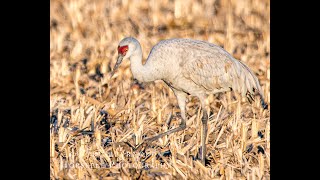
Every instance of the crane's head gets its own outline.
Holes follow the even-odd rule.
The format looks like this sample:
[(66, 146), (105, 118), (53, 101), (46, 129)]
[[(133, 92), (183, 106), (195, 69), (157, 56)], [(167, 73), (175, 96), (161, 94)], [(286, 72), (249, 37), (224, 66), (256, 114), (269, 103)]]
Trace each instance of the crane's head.
[(118, 47), (118, 54), (117, 61), (115, 65), (111, 74), (112, 77), (113, 75), (120, 65), (123, 59), (130, 58), (135, 52), (138, 46), (140, 47), (140, 45), (138, 41), (135, 38), (131, 37), (127, 37), (123, 39), (122, 39), (119, 44)]

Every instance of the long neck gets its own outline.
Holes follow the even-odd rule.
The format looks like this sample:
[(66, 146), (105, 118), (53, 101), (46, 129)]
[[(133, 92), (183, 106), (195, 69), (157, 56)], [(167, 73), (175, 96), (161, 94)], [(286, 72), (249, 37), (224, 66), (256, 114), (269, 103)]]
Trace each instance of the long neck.
[(142, 50), (140, 44), (137, 47), (137, 48), (130, 58), (130, 64), (132, 73), (135, 79), (136, 78), (138, 81), (143, 82), (150, 82), (156, 80), (156, 78), (153, 74), (152, 67), (148, 61), (143, 65), (142, 62)]

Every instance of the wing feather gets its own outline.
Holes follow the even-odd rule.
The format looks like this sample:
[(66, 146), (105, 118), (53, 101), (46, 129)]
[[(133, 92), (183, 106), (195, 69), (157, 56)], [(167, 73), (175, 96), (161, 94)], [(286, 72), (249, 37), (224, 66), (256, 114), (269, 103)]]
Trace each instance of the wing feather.
[(221, 49), (211, 47), (209, 51), (203, 50), (198, 53), (193, 53), (192, 56), (187, 59), (182, 69), (182, 73), (184, 77), (190, 79), (198, 85), (203, 87), (207, 90), (211, 91), (218, 90), (222, 88), (231, 88), (245, 97), (247, 92), (254, 95), (253, 89), (256, 89), (263, 97), (259, 83), (257, 77), (253, 73), (246, 65), (239, 61), (235, 59), (225, 51)]

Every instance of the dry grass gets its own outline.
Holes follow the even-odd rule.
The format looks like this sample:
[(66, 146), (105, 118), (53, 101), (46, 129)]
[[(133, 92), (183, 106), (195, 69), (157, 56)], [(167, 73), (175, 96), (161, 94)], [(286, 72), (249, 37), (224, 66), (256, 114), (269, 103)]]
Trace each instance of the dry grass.
[(268, 104), (270, 97), (270, 31), (269, 14), (270, 2), (266, 0), (212, 0), (165, 0), (159, 1), (117, 0), (51, 0), (50, 27), (50, 105), (51, 119), (50, 136), (51, 179), (60, 179), (180, 179), (270, 179), (270, 120), (269, 111), (262, 111), (257, 101), (251, 104), (231, 93), (213, 95), (208, 99), (211, 103), (211, 114), (209, 121), (207, 144), (207, 167), (203, 166), (195, 159), (200, 146), (200, 119), (199, 100), (190, 96), (187, 105), (187, 129), (156, 141), (150, 146), (135, 150), (129, 146), (139, 144), (145, 136), (151, 136), (169, 129), (165, 122), (172, 118), (170, 127), (176, 127), (179, 123), (179, 109), (173, 92), (161, 81), (147, 84), (143, 84), (144, 88), (134, 81), (129, 66), (129, 61), (125, 61), (112, 79), (107, 78), (116, 60), (118, 42), (125, 36), (137, 37), (142, 46), (145, 59), (154, 44), (163, 39), (178, 37), (205, 40), (222, 46), (240, 60), (245, 62), (258, 76)]

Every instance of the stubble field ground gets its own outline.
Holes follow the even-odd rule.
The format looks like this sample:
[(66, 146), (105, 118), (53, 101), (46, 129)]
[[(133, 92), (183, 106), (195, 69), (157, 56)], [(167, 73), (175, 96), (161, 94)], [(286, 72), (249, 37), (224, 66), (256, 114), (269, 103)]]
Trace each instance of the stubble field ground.
[[(116, 60), (118, 43), (123, 37), (132, 36), (139, 40), (142, 46), (144, 61), (154, 44), (161, 40), (171, 38), (189, 38), (207, 41), (219, 45), (231, 53), (234, 57), (248, 65), (258, 77), (268, 104), (270, 99), (270, 2), (266, 0), (212, 0), (164, 0), (160, 1), (98, 0), (89, 1), (81, 0), (50, 0), (50, 167), (50, 179), (57, 179), (259, 179), (270, 179), (270, 110), (262, 110), (258, 100), (251, 104), (232, 92), (209, 96), (210, 114), (208, 123), (207, 152), (206, 167), (197, 160), (197, 154), (200, 147), (201, 111), (199, 100), (189, 96), (187, 104), (187, 126), (186, 130), (167, 136), (153, 142), (150, 146), (135, 150), (131, 146), (137, 145), (145, 138), (179, 125), (179, 108), (173, 92), (161, 81), (144, 84), (140, 84), (132, 78), (129, 61), (124, 61), (114, 77), (108, 78)], [(171, 120), (170, 127), (165, 124)]]

